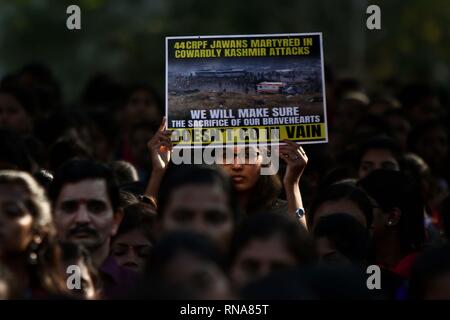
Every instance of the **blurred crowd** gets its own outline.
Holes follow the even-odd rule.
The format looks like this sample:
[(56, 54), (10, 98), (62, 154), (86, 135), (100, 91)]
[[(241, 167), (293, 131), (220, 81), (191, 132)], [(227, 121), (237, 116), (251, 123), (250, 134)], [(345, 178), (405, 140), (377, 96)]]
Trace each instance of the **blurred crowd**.
[[(341, 78), (328, 68), (324, 71), (329, 143), (302, 146), (288, 141), (278, 149), (269, 150), (281, 158), (281, 169), (273, 175), (260, 175), (266, 153), (258, 146), (232, 147), (233, 161), (214, 165), (175, 165), (171, 160), (173, 146), (163, 118), (164, 105), (157, 91), (146, 83), (125, 84), (106, 74), (95, 74), (87, 82), (77, 104), (69, 105), (65, 102), (60, 83), (47, 65), (33, 62), (10, 74), (2, 75), (0, 89), (0, 299), (383, 299), (396, 300), (419, 299), (450, 299), (450, 227), (448, 117), (449, 97), (429, 83), (388, 80), (368, 89), (356, 78)], [(367, 267), (379, 266), (380, 280), (370, 278)]]

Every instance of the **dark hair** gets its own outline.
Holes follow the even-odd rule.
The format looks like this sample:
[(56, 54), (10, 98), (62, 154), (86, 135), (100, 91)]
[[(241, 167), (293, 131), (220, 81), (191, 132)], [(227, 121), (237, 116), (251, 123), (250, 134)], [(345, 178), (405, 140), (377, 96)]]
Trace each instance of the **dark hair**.
[(37, 172), (36, 172), (33, 176), (38, 183), (45, 189), (47, 193), (49, 192), (51, 184), (53, 180), (53, 174), (50, 172), (44, 169), (41, 169)]
[(408, 149), (413, 152), (417, 152), (417, 144), (423, 136), (427, 134), (428, 132), (433, 130), (437, 128), (443, 128), (448, 136), (449, 131), (447, 127), (443, 121), (437, 120), (431, 120), (416, 126), (414, 126), (409, 135), (408, 138), (407, 145), (408, 143)]
[(359, 181), (359, 185), (376, 201), (378, 206), (385, 212), (395, 207), (399, 208), (401, 212), (398, 229), (403, 254), (408, 254), (422, 248), (425, 239), (424, 222), (424, 202), (420, 191), (420, 187), (410, 178), (401, 172), (389, 170), (374, 170), (367, 176)]
[(296, 259), (298, 263), (304, 264), (308, 264), (313, 262), (315, 258), (315, 253), (312, 240), (304, 227), (297, 221), (292, 219), (286, 215), (271, 213), (260, 213), (249, 217), (237, 231), (232, 247), (231, 258), (232, 262), (241, 250), (253, 239), (268, 239), (277, 235), (281, 236), (287, 249)]
[(414, 300), (419, 299), (423, 299), (427, 292), (427, 288), (430, 282), (446, 274), (450, 274), (450, 245), (447, 244), (442, 246), (430, 248), (426, 250), (420, 255), (418, 257), (414, 263), (411, 270), (410, 286), (409, 291), (409, 298)]
[(359, 168), (362, 159), (365, 154), (370, 150), (377, 149), (381, 149), (389, 151), (394, 157), (400, 166), (401, 160), (401, 155), (400, 148), (396, 142), (396, 141), (389, 137), (383, 135), (379, 135), (368, 140), (363, 143), (359, 146), (357, 154), (355, 160), (355, 168)]
[(325, 237), (337, 251), (338, 251), (353, 262), (360, 263), (365, 263), (368, 257), (370, 242), (369, 244), (370, 236), (368, 230), (361, 225), (355, 218), (345, 213), (338, 213), (323, 217), (317, 222), (317, 223), (314, 229), (314, 234), (315, 238)]
[(162, 115), (163, 111), (163, 105), (162, 100), (159, 95), (155, 88), (147, 84), (143, 83), (138, 83), (130, 86), (127, 90), (127, 95), (126, 93), (127, 100), (137, 91), (141, 90), (145, 91), (150, 94), (150, 95), (153, 99), (155, 103), (159, 113)]
[(155, 240), (153, 229), (154, 223), (156, 219), (156, 211), (150, 206), (146, 204), (140, 203), (135, 203), (137, 204), (132, 204), (124, 208), (124, 215), (120, 225), (116, 234), (112, 241), (116, 238), (133, 230), (138, 229), (143, 231), (146, 238), (152, 242), (156, 241)]
[(163, 215), (167, 205), (171, 198), (172, 193), (179, 188), (188, 185), (219, 185), (228, 197), (228, 204), (231, 211), (232, 211), (235, 224), (239, 223), (240, 219), (238, 206), (228, 177), (217, 167), (202, 165), (183, 165), (185, 166), (170, 167), (162, 181), (158, 196), (158, 214), (160, 218)]
[(28, 195), (28, 200), (25, 201), (25, 206), (33, 217), (33, 221), (32, 226), (33, 236), (39, 236), (42, 240), (38, 243), (33, 243), (28, 246), (26, 254), (30, 254), (34, 253), (36, 256), (36, 263), (26, 265), (30, 276), (30, 288), (42, 290), (49, 294), (62, 294), (67, 293), (67, 289), (61, 269), (61, 253), (56, 236), (56, 231), (52, 220), (50, 204), (45, 194), (44, 190), (29, 173), (12, 170), (0, 170), (0, 184), (5, 185), (18, 185), (22, 187)]
[(0, 150), (3, 150), (0, 154), (0, 162), (11, 165), (8, 168), (0, 167), (0, 169), (16, 169), (31, 172), (34, 162), (31, 156), (27, 147), (24, 139), (18, 134), (12, 131), (5, 129), (0, 129)]
[(33, 102), (33, 101), (28, 93), (22, 89), (18, 87), (10, 87), (6, 88), (0, 88), (0, 94), (9, 95), (13, 97), (21, 105), (28, 115), (32, 118), (34, 117), (36, 111), (36, 107)]
[(123, 208), (124, 208), (130, 205), (135, 204), (140, 202), (137, 196), (136, 196), (132, 193), (121, 189), (119, 192), (120, 202), (120, 207)]
[(314, 221), (314, 217), (317, 210), (322, 204), (326, 202), (331, 201), (344, 200), (343, 199), (352, 201), (362, 212), (367, 222), (367, 228), (370, 228), (373, 218), (373, 207), (370, 199), (364, 190), (360, 188), (353, 183), (349, 182), (337, 182), (326, 187), (320, 192), (315, 200), (314, 200), (312, 205), (307, 216), (309, 225), (312, 225)]
[(100, 163), (92, 161), (75, 159), (76, 160), (70, 160), (64, 164), (56, 171), (54, 179), (50, 189), (50, 197), (54, 203), (55, 203), (61, 191), (65, 184), (78, 182), (89, 179), (102, 179), (106, 182), (107, 193), (114, 212), (115, 212), (119, 209), (120, 199), (118, 187), (111, 170), (106, 166)]
[(50, 169), (54, 171), (58, 169), (61, 165), (71, 159), (76, 159), (74, 158), (83, 159), (89, 159), (92, 157), (86, 147), (80, 139), (75, 137), (67, 136), (63, 136), (50, 146), (49, 151), (49, 163)]
[(119, 185), (120, 186), (129, 183), (133, 182), (138, 181), (139, 177), (135, 167), (129, 162), (125, 161), (115, 161), (110, 164), (110, 166), (117, 181)]

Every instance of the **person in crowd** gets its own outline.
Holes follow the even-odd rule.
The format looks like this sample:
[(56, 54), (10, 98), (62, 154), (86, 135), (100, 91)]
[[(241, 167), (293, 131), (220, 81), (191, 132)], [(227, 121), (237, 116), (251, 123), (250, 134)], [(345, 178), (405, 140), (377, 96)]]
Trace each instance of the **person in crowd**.
[(393, 138), (396, 142), (400, 148), (401, 152), (406, 152), (408, 147), (408, 137), (411, 131), (412, 127), (410, 122), (405, 114), (403, 109), (389, 109), (383, 114), (383, 118), (387, 124), (391, 133)]
[(7, 89), (3, 88), (0, 91), (0, 128), (8, 129), (25, 136), (32, 134), (34, 123), (34, 111), (33, 104), (30, 98), (23, 90), (10, 88)]
[(158, 217), (156, 231), (159, 237), (170, 231), (181, 230), (189, 230), (204, 234), (211, 238), (217, 247), (225, 254), (229, 251), (234, 231), (240, 220), (240, 214), (230, 182), (226, 175), (217, 168), (206, 166), (191, 166), (187, 165), (174, 168), (165, 176), (158, 193), (157, 204)]
[(231, 254), (230, 275), (233, 285), (237, 290), (254, 281), (274, 272), (290, 268), (301, 265), (306, 265), (315, 262), (315, 252), (312, 240), (304, 227), (289, 216), (272, 213), (261, 213), (252, 216), (238, 229)]
[[(101, 281), (95, 267), (93, 266), (91, 257), (89, 251), (82, 246), (72, 243), (68, 242), (61, 244), (62, 254), (62, 269), (66, 277), (66, 283), (71, 285), (70, 289), (77, 299), (92, 300), (101, 299)], [(76, 280), (70, 278), (78, 271), (81, 278)]]
[(111, 254), (119, 265), (138, 273), (144, 271), (144, 263), (147, 260), (156, 241), (154, 234), (154, 223), (156, 219), (156, 211), (149, 205), (142, 203), (135, 203), (124, 208), (124, 217), (115, 236), (112, 240), (111, 250)]
[(119, 186), (138, 181), (139, 179), (138, 174), (135, 167), (130, 163), (126, 161), (115, 161), (110, 164), (110, 165), (113, 171), (113, 173)]
[(139, 296), (142, 298), (171, 299), (195, 299), (224, 300), (236, 298), (232, 290), (224, 271), (224, 266), (223, 257), (209, 238), (203, 235), (186, 231), (175, 231), (167, 234), (155, 245), (148, 260), (145, 273), (147, 277), (144, 283), (144, 288), (141, 288)]
[(56, 238), (56, 234), (52, 219), (50, 204), (45, 195), (43, 188), (39, 186), (29, 173), (12, 170), (0, 170), (0, 263), (6, 267), (11, 274), (11, 282), (14, 287), (15, 296), (9, 297), (16, 299), (46, 299), (58, 296), (66, 296), (71, 295), (67, 289), (64, 275), (61, 268), (61, 252)]
[(336, 213), (320, 218), (313, 231), (318, 255), (320, 262), (330, 265), (343, 266), (354, 264), (360, 266), (366, 266), (368, 259), (370, 244), (370, 236), (369, 231), (365, 228), (353, 217), (346, 213)]
[(369, 229), (372, 227), (373, 213), (373, 205), (367, 194), (353, 182), (349, 181), (341, 181), (322, 188), (313, 202), (307, 216), (310, 229), (314, 229), (319, 220), (323, 217), (338, 213), (345, 213), (355, 218), (364, 228)]
[(87, 160), (71, 160), (60, 167), (56, 172), (50, 190), (50, 194), (53, 204), (54, 219), (58, 237), (62, 243), (67, 242), (83, 245), (90, 252), (93, 264), (98, 271), (103, 284), (102, 295), (106, 298), (114, 298), (122, 296), (131, 290), (136, 278), (135, 274), (119, 266), (110, 254), (111, 238), (116, 234), (123, 217), (123, 212), (119, 207), (119, 191), (112, 172), (107, 166)]
[(412, 300), (450, 300), (450, 247), (449, 243), (444, 245), (430, 248), (424, 251), (417, 259), (412, 267), (409, 291), (409, 298)]
[(401, 156), (398, 145), (391, 138), (380, 136), (368, 140), (360, 146), (356, 161), (356, 163), (358, 170), (358, 177), (360, 179), (368, 175), (372, 171), (377, 169), (400, 170)]
[(420, 187), (412, 180), (402, 173), (397, 171), (380, 169), (374, 171), (357, 183), (361, 186), (374, 201), (373, 237), (374, 247), (375, 263), (403, 277), (408, 278), (410, 273), (411, 266), (417, 255), (423, 248), (425, 240), (425, 234), (424, 215), (425, 205), (420, 192)]
[[(283, 201), (278, 198), (281, 188), (281, 183), (277, 175), (261, 175), (261, 168), (263, 164), (263, 153), (261, 149), (253, 146), (233, 148), (233, 158), (231, 163), (218, 156), (220, 164), (231, 180), (236, 193), (241, 211), (249, 215), (260, 212), (275, 212), (283, 214), (288, 214), (299, 219), (306, 227), (305, 213), (299, 186), (301, 176), (308, 162), (308, 158), (302, 147), (290, 141), (284, 140), (285, 144), (279, 146), (280, 157), (286, 162), (287, 166), (283, 181), (284, 189), (287, 201)], [(152, 174), (145, 194), (153, 198), (158, 190), (160, 182), (163, 178), (171, 157), (172, 144), (170, 138), (170, 131), (165, 130), (165, 118), (158, 131), (148, 144), (152, 159)], [(226, 150), (218, 150), (222, 155), (226, 155)]]

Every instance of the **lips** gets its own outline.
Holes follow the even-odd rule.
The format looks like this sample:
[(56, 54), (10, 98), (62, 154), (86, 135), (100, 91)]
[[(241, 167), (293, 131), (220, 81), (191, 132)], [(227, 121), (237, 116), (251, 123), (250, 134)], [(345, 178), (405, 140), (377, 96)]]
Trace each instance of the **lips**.
[(245, 181), (243, 180), (247, 179), (243, 176), (237, 175), (235, 175), (231, 177), (232, 181), (235, 183), (241, 183)]

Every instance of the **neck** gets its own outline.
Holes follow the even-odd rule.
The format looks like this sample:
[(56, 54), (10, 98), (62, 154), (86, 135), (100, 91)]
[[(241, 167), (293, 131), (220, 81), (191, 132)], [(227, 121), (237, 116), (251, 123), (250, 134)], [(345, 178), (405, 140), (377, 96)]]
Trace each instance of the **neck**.
[(389, 269), (394, 268), (398, 263), (401, 259), (403, 257), (400, 243), (398, 234), (394, 232), (383, 235), (382, 241), (379, 241), (376, 245), (376, 257), (377, 263)]
[(238, 198), (239, 206), (243, 212), (246, 212), (250, 197), (250, 190), (246, 191), (242, 191), (238, 193)]
[(101, 267), (109, 255), (110, 243), (110, 242), (109, 238), (106, 242), (99, 247), (92, 251), (91, 252), (91, 256), (92, 262), (94, 266), (97, 270)]

